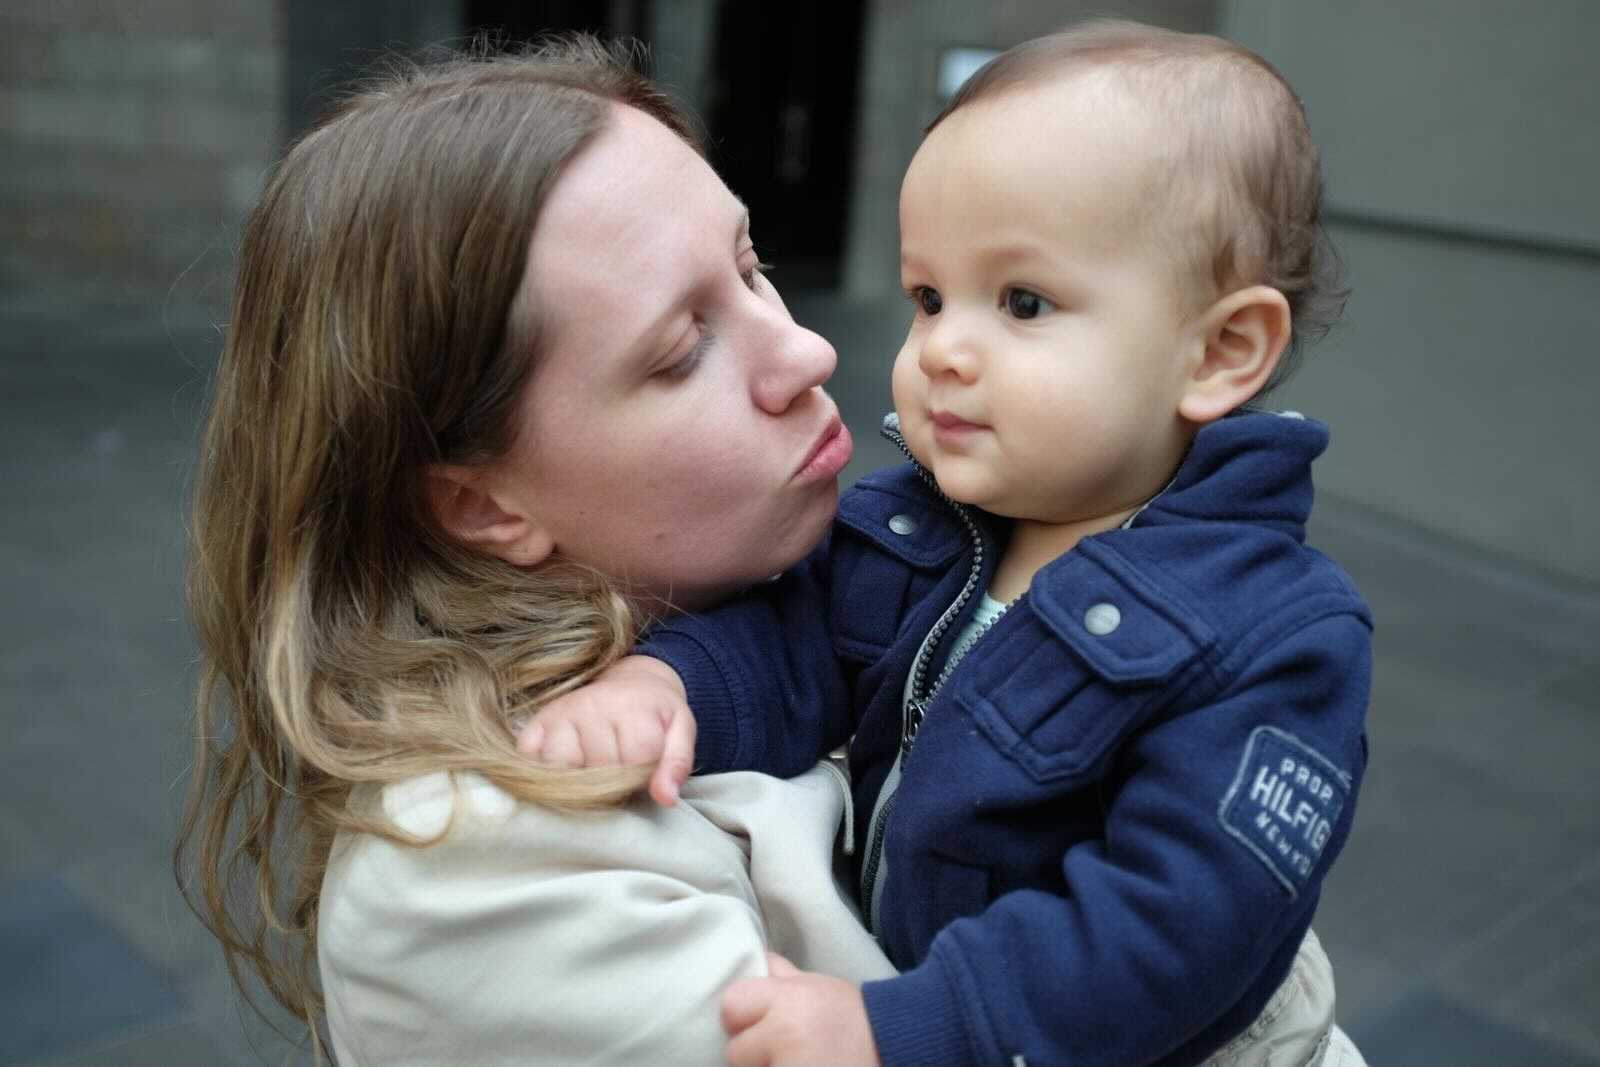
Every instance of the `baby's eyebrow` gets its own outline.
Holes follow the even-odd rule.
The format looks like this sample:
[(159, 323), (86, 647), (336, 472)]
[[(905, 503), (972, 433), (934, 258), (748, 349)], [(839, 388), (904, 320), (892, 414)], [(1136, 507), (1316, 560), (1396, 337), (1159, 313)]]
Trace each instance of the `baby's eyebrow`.
[(982, 257), (984, 261), (1000, 265), (1004, 265), (1037, 258), (1040, 250), (1037, 246), (1018, 242), (1009, 242), (988, 247), (983, 250)]

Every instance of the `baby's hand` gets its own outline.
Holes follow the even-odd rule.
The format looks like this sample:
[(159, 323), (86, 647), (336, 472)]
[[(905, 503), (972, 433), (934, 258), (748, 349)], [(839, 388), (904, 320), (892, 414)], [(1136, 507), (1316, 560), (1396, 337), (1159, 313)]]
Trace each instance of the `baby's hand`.
[(726, 1062), (734, 1067), (781, 1067), (785, 1065), (839, 1064), (854, 1067), (878, 1067), (880, 1060), (860, 989), (844, 979), (800, 971), (784, 957), (768, 953), (769, 977), (736, 980), (725, 991), (721, 1008), (721, 1023), (730, 1040), (725, 1051)]
[(692, 768), (696, 727), (681, 679), (668, 664), (649, 656), (633, 655), (620, 660), (587, 685), (560, 696), (541, 709), (519, 733), (518, 750), (536, 760), (578, 768), (659, 763), (647, 786), (651, 797), (663, 806), (673, 805)]

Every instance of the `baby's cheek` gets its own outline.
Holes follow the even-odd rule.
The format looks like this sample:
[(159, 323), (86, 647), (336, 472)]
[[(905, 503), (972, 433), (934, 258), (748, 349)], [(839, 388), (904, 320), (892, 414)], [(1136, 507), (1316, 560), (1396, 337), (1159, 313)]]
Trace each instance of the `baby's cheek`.
[(935, 469), (939, 458), (933, 445), (931, 426), (926, 419), (915, 415), (908, 421), (902, 416), (902, 435), (913, 457), (923, 466), (931, 470)]
[(891, 388), (896, 408), (904, 418), (907, 406), (911, 406), (915, 394), (919, 395), (926, 379), (917, 363), (915, 351), (909, 344), (898, 353), (891, 372)]
[(899, 419), (901, 433), (909, 443), (923, 429), (926, 422), (926, 404), (921, 392), (901, 386), (897, 380), (893, 383), (892, 396), (895, 411)]

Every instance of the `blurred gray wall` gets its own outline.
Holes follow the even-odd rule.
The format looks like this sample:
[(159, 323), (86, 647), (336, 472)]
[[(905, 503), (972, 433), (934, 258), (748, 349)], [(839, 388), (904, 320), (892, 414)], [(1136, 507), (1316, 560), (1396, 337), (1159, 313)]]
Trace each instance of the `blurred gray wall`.
[(651, 45), (652, 72), (659, 81), (671, 88), (677, 97), (702, 117), (707, 113), (710, 97), (710, 78), (717, 7), (716, 0), (652, 0), (647, 37)]
[(280, 139), (282, 47), (278, 4), (259, 0), (131, 0), (121, 3), (0, 1), (0, 231), (0, 289), (51, 290), (64, 301), (89, 296), (121, 301), (198, 300), (213, 306), (224, 302), (235, 224), (253, 198)]
[(385, 0), (381, 3), (328, 0), (272, 0), (283, 26), (284, 73), (280, 105), (286, 116), (284, 132), (286, 139), (296, 138), (320, 118), (348, 83), (391, 53), (407, 54), (428, 45), (457, 41), (463, 33), (462, 0)]
[(1600, 106), (1593, 61), (1600, 37), (1600, 5), (1587, 0), (1540, 0), (1516, 5), (1492, 0), (1421, 3), (1224, 0), (1219, 30), (1266, 55), (1301, 92), (1323, 155), (1335, 243), (1345, 257), (1354, 291), (1342, 326), (1310, 352), (1307, 367), (1275, 402), (1327, 418), (1335, 427), (1334, 445), (1318, 470), (1320, 487), (1477, 549), (1510, 557), (1566, 583), (1600, 589), (1600, 495), (1596, 494), (1594, 409), (1600, 394)]

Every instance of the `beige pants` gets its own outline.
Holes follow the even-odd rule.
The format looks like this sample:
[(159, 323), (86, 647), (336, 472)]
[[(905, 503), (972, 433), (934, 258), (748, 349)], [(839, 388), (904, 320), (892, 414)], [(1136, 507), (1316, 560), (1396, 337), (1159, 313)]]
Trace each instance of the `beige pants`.
[(1367, 1067), (1364, 1059), (1347, 1034), (1334, 1023), (1335, 992), (1331, 966), (1315, 934), (1308, 929), (1289, 974), (1250, 1027), (1210, 1057), (1202, 1067)]

